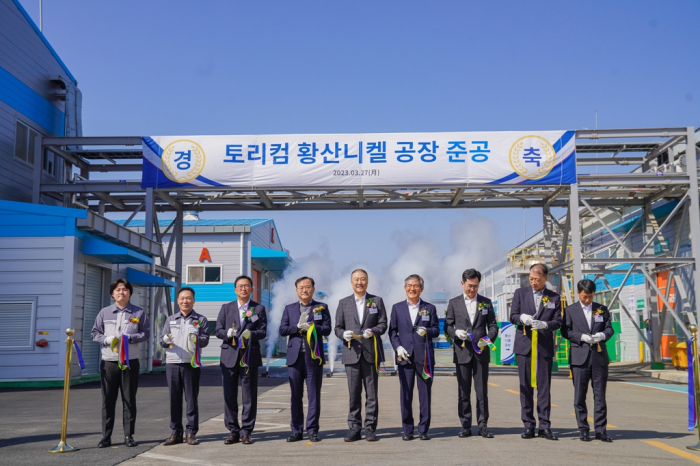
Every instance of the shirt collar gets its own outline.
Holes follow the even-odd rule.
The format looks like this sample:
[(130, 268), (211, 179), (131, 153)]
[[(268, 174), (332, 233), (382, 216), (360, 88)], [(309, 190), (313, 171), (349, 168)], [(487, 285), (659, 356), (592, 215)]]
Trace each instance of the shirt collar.
[(120, 309), (116, 303), (113, 304), (114, 308), (113, 311), (114, 313), (119, 312), (123, 312), (121, 311), (127, 312), (131, 312), (129, 308), (129, 303), (122, 309)]
[(463, 297), (466, 302), (469, 302), (476, 301), (478, 297), (478, 294), (473, 297), (475, 298), (470, 298), (465, 294), (467, 293), (463, 293)]
[(357, 298), (356, 294), (355, 296), (355, 302), (358, 303), (366, 301), (367, 294), (365, 293), (362, 298)]
[(414, 305), (407, 299), (406, 301), (409, 308), (414, 307), (419, 307), (421, 302), (420, 298), (418, 302)]
[(537, 295), (538, 294), (543, 294), (544, 290), (544, 288), (540, 290), (535, 290), (533, 287), (532, 291), (533, 289), (533, 294)]
[(593, 303), (592, 303), (588, 305), (587, 306), (582, 304), (581, 305), (584, 310), (588, 311), (592, 311), (592, 309)]
[(244, 308), (248, 308), (250, 304), (251, 300), (249, 299), (245, 304), (241, 305), (239, 301), (238, 303), (239, 309)]

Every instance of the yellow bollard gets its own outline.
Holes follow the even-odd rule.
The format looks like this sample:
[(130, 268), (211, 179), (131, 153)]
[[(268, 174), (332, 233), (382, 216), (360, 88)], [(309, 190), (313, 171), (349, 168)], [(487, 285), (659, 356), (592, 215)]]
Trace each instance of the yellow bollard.
[(643, 363), (644, 361), (644, 344), (641, 340), (639, 343), (639, 347), (640, 363)]
[[(697, 335), (698, 329), (697, 325), (691, 324), (689, 327), (693, 340), (692, 345), (693, 365), (692, 369), (693, 373), (695, 398), (696, 412), (700, 414), (700, 380), (698, 380), (698, 376), (700, 373), (700, 368), (698, 360), (698, 354)], [(687, 449), (699, 451), (700, 449), (700, 429), (698, 429), (699, 440), (698, 443), (692, 446), (687, 446)]]
[(78, 451), (79, 449), (71, 446), (66, 442), (68, 409), (69, 400), (70, 378), (71, 365), (73, 346), (73, 339), (74, 329), (68, 328), (65, 333), (69, 336), (66, 340), (66, 359), (64, 380), (63, 407), (60, 442), (57, 446), (47, 451), (50, 453), (60, 453)]

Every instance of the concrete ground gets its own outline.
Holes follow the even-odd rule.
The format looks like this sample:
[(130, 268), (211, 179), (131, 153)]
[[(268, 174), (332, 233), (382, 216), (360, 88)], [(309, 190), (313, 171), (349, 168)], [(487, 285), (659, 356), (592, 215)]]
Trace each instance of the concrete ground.
[[(681, 464), (700, 463), (700, 454), (686, 449), (686, 445), (698, 443), (698, 435), (687, 431), (687, 396), (683, 385), (660, 383), (636, 374), (634, 364), (612, 368), (608, 389), (609, 423), (608, 433), (616, 440), (613, 444), (579, 442), (572, 405), (573, 388), (565, 370), (554, 375), (552, 393), (552, 429), (561, 437), (558, 442), (536, 439), (522, 441), (517, 373), (512, 368), (492, 367), (490, 382), (490, 428), (496, 439), (458, 438), (459, 425), (456, 413), (457, 385), (448, 364), (440, 364), (433, 387), (431, 441), (402, 442), (397, 377), (381, 376), (379, 383), (379, 442), (344, 443), (342, 439), (347, 431), (347, 382), (340, 366), (332, 378), (325, 378), (322, 392), (321, 443), (313, 444), (305, 441), (289, 444), (289, 391), (284, 367), (275, 368), (272, 373), (282, 377), (261, 378), (259, 409), (253, 445), (224, 445), (223, 406), (218, 368), (206, 368), (200, 395), (201, 423), (198, 446), (182, 445), (167, 447), (157, 444), (168, 436), (167, 388), (162, 374), (144, 374), (141, 379), (136, 439), (142, 444), (130, 450), (122, 445), (102, 450), (95, 448), (100, 436), (100, 396), (98, 384), (88, 384), (72, 388), (68, 441), (82, 451), (60, 455), (49, 455), (44, 451), (57, 443), (60, 430), (60, 390), (0, 390), (0, 464), (73, 463), (147, 465), (177, 465), (260, 464), (283, 461), (289, 466), (320, 462), (338, 464), (404, 464), (408, 462), (438, 461), (443, 464), (481, 463), (486, 464), (508, 463), (546, 465), (568, 462), (595, 464)], [(592, 397), (589, 393), (589, 406), (592, 412)]]

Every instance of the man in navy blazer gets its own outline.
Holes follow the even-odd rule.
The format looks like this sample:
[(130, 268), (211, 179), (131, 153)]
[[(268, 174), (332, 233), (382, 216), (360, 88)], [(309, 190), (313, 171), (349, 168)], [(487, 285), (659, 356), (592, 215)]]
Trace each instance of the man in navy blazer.
[[(222, 373), (225, 405), (224, 422), (230, 434), (224, 443), (228, 445), (240, 441), (244, 444), (252, 444), (251, 436), (255, 424), (257, 409), (258, 369), (263, 364), (259, 341), (266, 338), (267, 321), (265, 307), (251, 300), (252, 280), (249, 276), (238, 276), (235, 281), (237, 300), (223, 305), (218, 316), (215, 331), (216, 337), (222, 340), (221, 348), (220, 365)], [(239, 378), (241, 381), (243, 406), (240, 426), (238, 420), (238, 386)]]
[[(537, 263), (530, 267), (529, 281), (531, 286), (517, 289), (512, 297), (510, 320), (517, 328), (514, 344), (514, 350), (517, 360), (520, 382), (521, 417), (525, 427), (521, 437), (527, 440), (534, 437), (536, 424), (533, 401), (534, 389), (531, 385), (531, 365), (536, 363), (537, 401), (537, 409), (539, 420), (538, 436), (551, 440), (558, 440), (551, 430), (550, 414), (551, 408), (550, 390), (553, 361), (555, 354), (554, 340), (556, 332), (562, 325), (560, 295), (545, 287), (549, 271), (545, 264)], [(532, 332), (537, 330), (537, 361), (532, 361)]]
[[(346, 343), (342, 346), (342, 361), (346, 370), (349, 393), (349, 408), (348, 423), (350, 430), (343, 440), (350, 442), (361, 440), (362, 421), (361, 412), (362, 390), (364, 385), (366, 395), (365, 414), (365, 440), (370, 441), (377, 441), (376, 432), (378, 410), (377, 388), (379, 364), (384, 359), (381, 336), (387, 329), (387, 318), (386, 311), (382, 298), (366, 292), (368, 281), (368, 273), (360, 268), (352, 272), (351, 279), (354, 294), (340, 300), (336, 314), (335, 334)], [(375, 354), (375, 344), (378, 350)]]
[(407, 299), (393, 305), (390, 319), (389, 334), (395, 353), (399, 371), (402, 425), (404, 431), (403, 440), (412, 440), (414, 436), (414, 421), (412, 407), (414, 386), (417, 380), (420, 409), (420, 417), (418, 426), (419, 438), (423, 440), (430, 440), (428, 433), (431, 416), (431, 391), (435, 361), (432, 339), (439, 337), (439, 322), (435, 306), (420, 299), (424, 286), (424, 280), (418, 274), (408, 275), (404, 282)]
[(472, 415), (471, 400), (472, 378), (477, 399), (476, 408), (479, 435), (485, 438), (493, 438), (493, 434), (487, 429), (489, 416), (488, 399), (488, 380), (490, 357), (490, 348), (488, 343), (494, 341), (499, 333), (492, 301), (478, 293), (481, 277), (481, 273), (473, 268), (463, 271), (461, 284), (465, 292), (449, 301), (445, 321), (445, 330), (453, 340), (453, 361), (456, 365), (456, 371), (458, 382), (458, 413), (462, 429), (458, 437), (466, 438), (471, 436)]
[(574, 404), (581, 441), (590, 441), (586, 398), (589, 380), (592, 386), (594, 397), (594, 417), (595, 439), (607, 442), (613, 442), (606, 432), (607, 419), (606, 390), (609, 360), (605, 342), (612, 338), (614, 331), (611, 324), (611, 315), (606, 307), (593, 301), (597, 286), (592, 280), (583, 279), (577, 285), (579, 301), (565, 308), (564, 322), (561, 328), (562, 336), (571, 342), (569, 358), (575, 392), (574, 397)]
[[(308, 402), (308, 413), (306, 423), (306, 430), (311, 442), (321, 441), (318, 435), (321, 406), (321, 392), (325, 359), (323, 347), (323, 337), (330, 335), (332, 328), (330, 312), (326, 304), (314, 300), (315, 282), (311, 277), (301, 277), (294, 282), (299, 301), (288, 305), (284, 309), (279, 331), (281, 336), (288, 336), (287, 353), (288, 374), (291, 391), (291, 424), (292, 433), (286, 441), (293, 442), (302, 440), (304, 427), (303, 396), (304, 381), (306, 381)], [(311, 331), (311, 347), (309, 343), (309, 331)]]

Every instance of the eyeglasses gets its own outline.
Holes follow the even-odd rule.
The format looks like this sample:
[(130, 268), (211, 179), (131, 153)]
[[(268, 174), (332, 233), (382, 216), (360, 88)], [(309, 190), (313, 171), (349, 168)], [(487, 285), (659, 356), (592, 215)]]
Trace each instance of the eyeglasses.
[(308, 291), (313, 289), (313, 287), (311, 286), (304, 286), (300, 287), (297, 287), (297, 290), (304, 291)]
[(237, 285), (236, 288), (239, 289), (249, 289), (253, 287), (249, 284), (244, 284), (242, 285)]
[(465, 285), (465, 288), (468, 289), (475, 290), (479, 288), (479, 285)]

